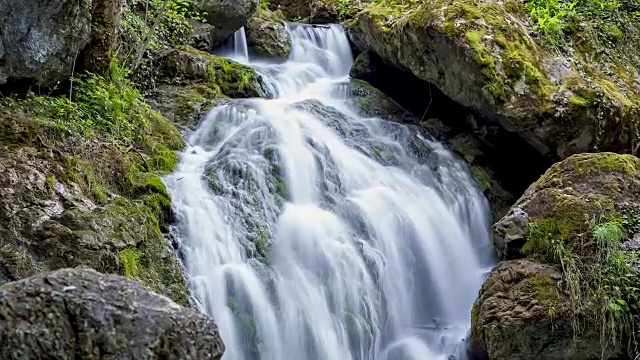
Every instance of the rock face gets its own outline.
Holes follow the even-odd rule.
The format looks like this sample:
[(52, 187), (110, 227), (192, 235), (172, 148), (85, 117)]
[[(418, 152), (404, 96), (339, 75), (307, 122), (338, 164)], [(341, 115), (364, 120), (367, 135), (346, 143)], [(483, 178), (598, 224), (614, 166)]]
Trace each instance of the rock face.
[(214, 27), (213, 40), (214, 46), (225, 40), (235, 32), (245, 25), (248, 18), (253, 14), (257, 7), (259, 0), (196, 0), (194, 3), (195, 8), (205, 15), (206, 21)]
[[(627, 348), (628, 339), (634, 332), (640, 310), (634, 290), (640, 286), (640, 278), (632, 251), (640, 229), (640, 159), (633, 156), (608, 153), (574, 155), (554, 165), (524, 193), (505, 217), (494, 225), (493, 239), (503, 261), (491, 274), (483, 286), (473, 310), (471, 351), (481, 359), (501, 360), (514, 359), (572, 359), (633, 358), (635, 350)], [(613, 319), (628, 323), (631, 328), (616, 323)]]
[(64, 269), (0, 286), (0, 341), (3, 345), (0, 349), (0, 358), (5, 359), (45, 358), (68, 359), (221, 359), (225, 347), (212, 320), (194, 310), (181, 307), (165, 297), (153, 293), (135, 282), (119, 276), (102, 274), (90, 269)]
[[(637, 145), (637, 126), (640, 115), (637, 99), (640, 94), (640, 85), (632, 78), (640, 69), (640, 55), (628, 47), (624, 42), (638, 43), (640, 36), (637, 21), (625, 20), (625, 41), (594, 45), (594, 49), (605, 48), (608, 55), (594, 58), (589, 49), (576, 44), (572, 50), (559, 56), (535, 36), (528, 9), (516, 1), (497, 2), (485, 1), (470, 3), (460, 0), (443, 0), (405, 7), (376, 3), (365, 6), (350, 27), (350, 37), (359, 49), (374, 51), (387, 63), (409, 71), (419, 78), (432, 84), (458, 103), (481, 113), (488, 121), (524, 138), (542, 154), (553, 159), (564, 158), (575, 153), (597, 150), (633, 152)], [(583, 33), (579, 32), (575, 35), (578, 40)], [(579, 26), (587, 26), (585, 21)]]
[(32, 1), (0, 0), (0, 84), (15, 83), (48, 87), (53, 87), (59, 82), (68, 79), (71, 75), (74, 63), (79, 52), (90, 42), (91, 2), (83, 0), (36, 0)]
[[(145, 138), (136, 143), (136, 148), (130, 152), (97, 137), (87, 138), (51, 127), (52, 107), (41, 108), (51, 103), (33, 102), (31, 97), (0, 108), (0, 201), (0, 283), (10, 282), (42, 272), (68, 267), (89, 266), (101, 272), (126, 275), (141, 281), (148, 287), (182, 304), (188, 304), (187, 287), (177, 260), (165, 236), (167, 223), (171, 218), (171, 201), (159, 175), (170, 171), (178, 160), (173, 151), (181, 148), (184, 144), (177, 130), (165, 119), (145, 106), (135, 107), (136, 115), (145, 118)], [(84, 91), (83, 84), (78, 84), (74, 89), (78, 95)], [(125, 107), (126, 115), (134, 111)]]
[[(585, 331), (574, 341), (574, 333), (571, 324), (571, 315), (567, 306), (569, 300), (564, 295), (558, 285), (563, 276), (554, 267), (525, 260), (514, 260), (502, 263), (494, 269), (480, 291), (472, 317), (473, 327), (473, 335), (472, 348), (477, 359), (531, 360), (599, 359), (602, 352), (598, 333), (592, 322), (585, 325)], [(620, 353), (620, 347), (612, 353)]]
[(269, 5), (272, 10), (281, 10), (284, 14), (286, 19), (294, 21), (298, 21), (321, 24), (336, 22), (338, 17), (336, 6), (332, 0), (307, 0), (303, 1), (297, 0), (274, 0), (269, 1)]
[(282, 58), (287, 58), (291, 50), (291, 38), (285, 27), (283, 15), (280, 11), (273, 12), (265, 8), (261, 7), (249, 18), (245, 27), (248, 45), (250, 49), (257, 54), (271, 57)]
[(214, 38), (215, 28), (209, 24), (194, 20), (190, 18), (189, 23), (193, 27), (193, 31), (191, 35), (190, 44), (195, 48), (202, 51), (208, 52), (213, 49), (214, 45)]

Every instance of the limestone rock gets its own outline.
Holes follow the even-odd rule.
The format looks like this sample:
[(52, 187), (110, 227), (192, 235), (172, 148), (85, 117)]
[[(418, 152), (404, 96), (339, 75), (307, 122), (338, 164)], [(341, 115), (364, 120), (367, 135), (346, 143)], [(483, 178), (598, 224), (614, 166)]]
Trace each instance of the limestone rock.
[(206, 21), (214, 27), (213, 40), (213, 44), (216, 45), (227, 39), (235, 32), (245, 25), (248, 18), (253, 14), (257, 7), (259, 0), (197, 0), (193, 2), (195, 8), (205, 15)]
[(165, 297), (152, 292), (133, 281), (119, 276), (102, 274), (90, 269), (61, 269), (0, 286), (0, 352), (1, 359), (42, 359), (46, 358), (67, 359), (185, 359), (221, 359), (224, 347), (215, 324), (212, 320), (197, 311), (181, 307)]
[(189, 24), (193, 27), (193, 31), (191, 37), (190, 44), (195, 48), (202, 51), (208, 52), (212, 50), (215, 44), (214, 42), (215, 28), (209, 24), (198, 21), (189, 18)]
[(52, 87), (70, 77), (78, 54), (90, 42), (91, 2), (83, 0), (36, 0), (30, 1), (8, 0), (0, 0), (0, 84), (15, 83), (47, 87)]
[(257, 54), (271, 57), (282, 58), (287, 58), (291, 50), (291, 39), (289, 34), (286, 30), (282, 13), (279, 11), (273, 12), (265, 8), (261, 7), (249, 18), (245, 27), (248, 45), (251, 50)]

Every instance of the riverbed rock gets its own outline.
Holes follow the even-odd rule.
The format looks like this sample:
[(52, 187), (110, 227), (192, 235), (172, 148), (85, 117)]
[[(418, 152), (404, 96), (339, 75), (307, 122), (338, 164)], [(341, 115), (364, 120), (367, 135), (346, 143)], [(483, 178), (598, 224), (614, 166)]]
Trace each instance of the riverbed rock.
[[(640, 287), (640, 276), (632, 251), (640, 229), (637, 225), (640, 220), (640, 159), (634, 156), (609, 153), (576, 154), (552, 166), (538, 181), (531, 185), (506, 216), (493, 226), (493, 240), (503, 262), (493, 270), (481, 290), (473, 309), (471, 349), (478, 358), (494, 360), (521, 359), (587, 359), (634, 358), (635, 350), (626, 346), (633, 335), (640, 313), (633, 289)], [(628, 323), (629, 328), (613, 321), (614, 317)]]
[(59, 82), (64, 81), (71, 77), (74, 63), (79, 53), (90, 42), (91, 2), (82, 0), (58, 0), (54, 1), (42, 0), (25, 1), (11, 0), (1, 0), (0, 5), (0, 85), (9, 84), (32, 85), (46, 87), (53, 87)]
[(258, 6), (259, 0), (196, 0), (193, 5), (199, 12), (203, 14), (208, 23), (214, 27), (213, 38), (214, 46), (227, 39), (238, 30), (245, 25), (248, 18), (254, 13)]
[(286, 30), (283, 15), (281, 11), (277, 11), (273, 12), (265, 7), (260, 7), (248, 20), (245, 27), (248, 46), (255, 54), (276, 58), (287, 58), (291, 50), (291, 39), (289, 34)]
[(640, 39), (640, 27), (624, 9), (617, 14), (619, 21), (616, 25), (618, 39), (607, 38), (614, 35), (601, 34), (605, 20), (581, 21), (580, 13), (576, 13), (576, 28), (567, 30), (565, 50), (559, 53), (536, 29), (527, 7), (516, 1), (495, 2), (486, 0), (471, 3), (463, 0), (445, 0), (405, 6), (392, 3), (371, 2), (350, 24), (350, 38), (360, 50), (372, 50), (387, 63), (411, 72), (416, 77), (432, 84), (456, 102), (481, 114), (486, 120), (522, 137), (542, 154), (552, 159), (561, 159), (580, 152), (599, 151), (632, 152), (637, 150), (640, 113), (638, 103), (640, 87), (635, 78), (640, 69), (640, 56), (629, 44), (637, 44)]
[(225, 349), (214, 321), (195, 310), (181, 307), (166, 297), (153, 293), (136, 282), (120, 276), (103, 274), (91, 269), (62, 269), (6, 284), (0, 287), (0, 351), (1, 359), (42, 359), (46, 358), (67, 359), (102, 359), (106, 358), (129, 359), (220, 359)]

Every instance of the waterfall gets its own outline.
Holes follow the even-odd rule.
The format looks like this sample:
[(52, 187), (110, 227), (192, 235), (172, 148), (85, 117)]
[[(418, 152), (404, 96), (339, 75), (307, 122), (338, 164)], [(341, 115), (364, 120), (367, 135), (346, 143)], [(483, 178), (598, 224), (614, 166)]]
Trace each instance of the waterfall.
[(484, 250), (489, 246), (487, 204), (463, 164), (437, 142), (404, 125), (377, 118), (362, 118), (350, 97), (348, 72), (353, 59), (345, 33), (339, 26), (317, 27), (287, 24), (294, 44), (288, 61), (280, 64), (251, 63), (264, 77), (274, 98), (233, 100), (211, 110), (188, 139), (190, 145), (182, 154), (176, 172), (164, 179), (173, 198), (178, 234), (193, 299), (201, 310), (214, 318), (227, 348), (224, 360), (412, 360), (465, 358), (464, 339), (469, 329), (471, 305), (493, 260)]
[(235, 32), (233, 40), (234, 51), (232, 57), (232, 59), (242, 63), (248, 63), (249, 61), (248, 48), (245, 30), (243, 26), (242, 28)]

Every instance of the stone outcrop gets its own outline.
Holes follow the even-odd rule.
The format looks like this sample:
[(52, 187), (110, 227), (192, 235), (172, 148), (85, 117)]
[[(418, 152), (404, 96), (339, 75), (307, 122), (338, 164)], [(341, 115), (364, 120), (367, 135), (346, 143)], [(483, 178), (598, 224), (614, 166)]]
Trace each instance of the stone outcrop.
[[(350, 26), (350, 37), (359, 49), (373, 51), (387, 63), (410, 72), (418, 78), (432, 84), (456, 102), (479, 113), (491, 124), (495, 124), (523, 138), (542, 154), (552, 159), (561, 159), (576, 153), (594, 151), (632, 152), (636, 150), (640, 112), (637, 99), (640, 94), (640, 84), (633, 76), (640, 70), (640, 56), (627, 45), (640, 41), (640, 31), (633, 20), (620, 20), (624, 25), (624, 41), (601, 43), (590, 37), (581, 40), (584, 33), (576, 32), (576, 43), (566, 45), (570, 50), (559, 55), (536, 35), (528, 11), (522, 4), (512, 1), (501, 3), (486, 1), (471, 3), (460, 0), (445, 0), (409, 6), (373, 3), (364, 7)], [(603, 48), (598, 57), (587, 47), (576, 45), (584, 42)]]
[(68, 359), (143, 359), (220, 360), (224, 351), (224, 346), (213, 321), (204, 315), (192, 309), (183, 308), (164, 296), (157, 295), (134, 281), (119, 276), (102, 274), (90, 269), (64, 269), (46, 273), (0, 286), (0, 359), (41, 359), (45, 358)]
[(608, 153), (574, 155), (554, 165), (526, 191), (506, 215), (493, 226), (493, 240), (503, 262), (492, 272), (482, 288), (473, 309), (471, 349), (478, 358), (495, 360), (520, 359), (570, 359), (633, 358), (634, 348), (627, 347), (628, 340), (634, 333), (639, 311), (635, 291), (640, 285), (640, 278), (632, 251), (640, 229), (637, 225), (640, 221), (640, 160), (634, 156)]
[(274, 58), (287, 58), (291, 50), (291, 39), (289, 34), (286, 30), (283, 16), (281, 11), (277, 11), (273, 12), (261, 6), (248, 20), (245, 27), (247, 40), (248, 45), (251, 51), (258, 55), (266, 56)]
[(0, 5), (0, 85), (7, 84), (11, 85), (53, 87), (58, 83), (66, 80), (71, 77), (75, 61), (81, 51), (91, 40), (91, 2), (83, 0), (59, 0), (55, 1), (43, 0), (26, 1), (10, 0), (1, 0)]
[(214, 45), (221, 43), (246, 24), (247, 19), (254, 13), (258, 5), (259, 0), (196, 0), (193, 5), (199, 12), (205, 14), (205, 20), (214, 27), (213, 36), (213, 41)]

